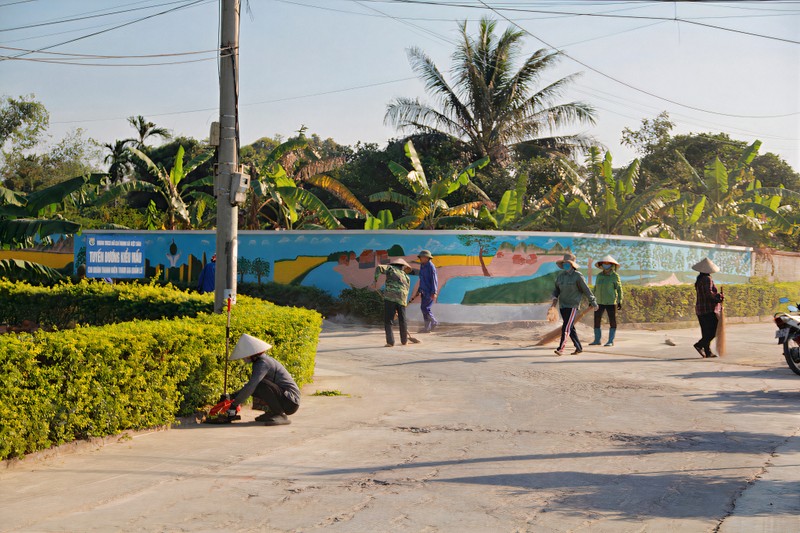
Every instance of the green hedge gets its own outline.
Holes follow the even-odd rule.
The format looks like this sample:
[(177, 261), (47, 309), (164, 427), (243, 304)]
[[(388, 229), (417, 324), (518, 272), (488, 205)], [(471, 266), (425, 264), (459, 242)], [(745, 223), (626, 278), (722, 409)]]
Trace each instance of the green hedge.
[(326, 317), (334, 314), (340, 310), (340, 303), (327, 292), (316, 287), (269, 282), (264, 284), (250, 283), (238, 283), (237, 288), (238, 293), (262, 299), (280, 305), (294, 307), (301, 307), (316, 310)]
[(342, 290), (340, 294), (341, 308), (344, 313), (361, 319), (369, 323), (383, 323), (384, 301), (379, 292), (365, 288), (350, 288)]
[[(696, 319), (694, 308), (696, 297), (694, 285), (672, 285), (653, 287), (624, 287), (625, 292), (623, 309), (618, 314), (618, 319), (624, 323), (676, 322)], [(756, 281), (746, 284), (717, 285), (723, 288), (725, 296), (725, 307), (726, 317), (744, 317), (767, 316), (785, 309), (785, 304), (780, 304), (779, 299), (786, 296), (793, 303), (800, 301), (800, 282), (772, 283)]]
[[(140, 429), (172, 423), (176, 415), (192, 413), (198, 408), (215, 402), (223, 390), (226, 315), (200, 314), (196, 317), (145, 321), (135, 321), (112, 325), (81, 327), (66, 331), (0, 336), (0, 459), (18, 456), (77, 439), (110, 435), (129, 429)], [(274, 344), (270, 354), (283, 363), (301, 386), (312, 380), (317, 342), (321, 328), (321, 316), (314, 311), (281, 307), (242, 296), (234, 308), (231, 326), (232, 345), (244, 331)], [(228, 391), (241, 387), (249, 375), (249, 365), (232, 361), (229, 368)]]
[(213, 312), (213, 295), (204, 295), (151, 284), (113, 284), (84, 280), (77, 284), (61, 283), (52, 287), (35, 286), (22, 282), (16, 282), (0, 279), (0, 323), (18, 324), (25, 320), (30, 320), (45, 328), (67, 329), (79, 324), (99, 325), (126, 322), (136, 319), (143, 320), (177, 316), (196, 316), (199, 312)]

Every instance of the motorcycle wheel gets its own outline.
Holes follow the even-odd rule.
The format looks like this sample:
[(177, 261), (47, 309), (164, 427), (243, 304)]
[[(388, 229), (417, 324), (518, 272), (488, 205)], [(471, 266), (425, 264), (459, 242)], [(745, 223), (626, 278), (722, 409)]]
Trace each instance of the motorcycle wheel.
[(800, 345), (794, 340), (795, 332), (791, 332), (786, 338), (783, 346), (784, 356), (789, 367), (795, 374), (800, 375)]

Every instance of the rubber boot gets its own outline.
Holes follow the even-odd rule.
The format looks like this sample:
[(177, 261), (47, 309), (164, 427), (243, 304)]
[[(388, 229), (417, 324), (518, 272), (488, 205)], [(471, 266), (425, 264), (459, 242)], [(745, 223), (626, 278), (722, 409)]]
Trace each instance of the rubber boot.
[(594, 331), (594, 341), (588, 345), (600, 345), (601, 343), (601, 328), (595, 328)]
[(609, 333), (609, 337), (608, 342), (604, 345), (607, 346), (614, 346), (614, 341), (616, 332), (616, 328), (610, 328)]

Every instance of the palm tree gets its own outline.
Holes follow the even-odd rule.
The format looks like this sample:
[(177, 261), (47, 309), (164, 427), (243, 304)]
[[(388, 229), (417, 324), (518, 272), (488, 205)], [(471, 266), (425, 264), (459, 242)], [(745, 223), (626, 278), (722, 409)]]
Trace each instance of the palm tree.
[(145, 141), (150, 137), (160, 137), (163, 139), (168, 139), (172, 136), (166, 128), (157, 127), (155, 123), (147, 121), (143, 116), (140, 115), (135, 117), (132, 116), (127, 119), (129, 123), (136, 131), (138, 135), (138, 140), (134, 140), (141, 151), (145, 146)]
[[(470, 180), (478, 170), (489, 164), (489, 158), (485, 157), (473, 163), (460, 172), (433, 181), (429, 184), (412, 141), (405, 143), (405, 152), (411, 163), (413, 170), (409, 171), (395, 162), (389, 162), (390, 169), (401, 184), (411, 189), (414, 197), (390, 190), (377, 193), (369, 197), (370, 202), (390, 202), (404, 207), (405, 216), (392, 222), (390, 228), (413, 228), (435, 229), (442, 227), (448, 227), (479, 224), (478, 213), (482, 206), (495, 207), (485, 193)], [(481, 199), (451, 207), (446, 203), (445, 199), (463, 186), (473, 192)]]
[(131, 162), (131, 153), (128, 149), (130, 145), (136, 142), (132, 139), (126, 139), (122, 140), (117, 140), (113, 143), (105, 143), (101, 145), (109, 151), (104, 159), (104, 163), (110, 164), (108, 171), (111, 183), (114, 184), (124, 181), (129, 176), (133, 166)]
[(512, 149), (527, 157), (544, 153), (571, 153), (575, 148), (586, 149), (591, 143), (581, 135), (557, 135), (557, 129), (576, 123), (594, 123), (594, 108), (583, 102), (557, 103), (562, 91), (574, 80), (576, 75), (564, 77), (543, 87), (536, 87), (544, 72), (559, 60), (559, 53), (541, 49), (527, 58), (517, 72), (513, 72), (514, 62), (520, 55), (523, 33), (509, 28), (499, 37), (494, 34), (496, 22), (485, 18), (480, 21), (479, 35), (473, 39), (468, 35), (466, 21), (461, 25), (461, 41), (453, 55), (453, 84), (449, 83), (429, 56), (417, 48), (410, 49), (408, 55), (413, 69), (425, 83), (427, 92), (435, 99), (435, 104), (427, 105), (416, 99), (398, 98), (388, 106), (384, 121), (400, 129), (418, 132), (441, 132), (459, 141), (463, 149), (472, 153), (473, 158), (491, 157), (492, 161), (504, 165), (511, 159), (508, 152)]

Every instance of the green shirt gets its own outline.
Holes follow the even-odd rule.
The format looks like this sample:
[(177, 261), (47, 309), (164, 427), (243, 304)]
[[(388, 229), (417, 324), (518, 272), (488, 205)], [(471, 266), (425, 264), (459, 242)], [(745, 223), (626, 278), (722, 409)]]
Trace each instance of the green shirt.
[(611, 270), (600, 272), (596, 277), (596, 283), (594, 291), (598, 304), (603, 305), (612, 305), (622, 303), (622, 285), (620, 277), (617, 272)]
[(404, 271), (402, 266), (396, 265), (380, 265), (375, 268), (375, 275), (374, 277), (376, 282), (381, 274), (386, 274), (386, 281), (382, 291), (384, 299), (405, 306), (407, 305), (408, 295), (410, 288), (410, 278)]
[(591, 306), (596, 305), (596, 301), (594, 296), (586, 283), (582, 274), (576, 270), (570, 271), (561, 271), (556, 278), (555, 287), (553, 294), (553, 298), (558, 298), (560, 308), (578, 308), (584, 295), (587, 297)]

